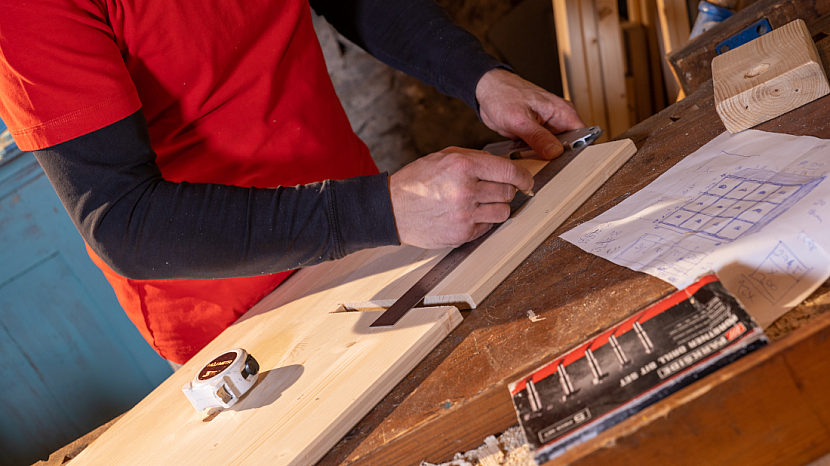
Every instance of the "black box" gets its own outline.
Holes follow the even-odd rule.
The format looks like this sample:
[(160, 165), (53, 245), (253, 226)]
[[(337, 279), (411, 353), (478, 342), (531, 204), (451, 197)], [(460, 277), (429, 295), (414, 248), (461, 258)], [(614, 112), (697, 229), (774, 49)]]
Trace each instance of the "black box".
[(535, 453), (536, 463), (542, 463), (562, 454), (569, 448), (591, 438), (635, 413), (731, 362), (768, 343), (766, 335), (732, 295), (727, 292), (714, 273), (703, 277), (688, 287), (660, 300), (592, 339), (587, 341), (523, 378), (509, 385), (518, 418)]

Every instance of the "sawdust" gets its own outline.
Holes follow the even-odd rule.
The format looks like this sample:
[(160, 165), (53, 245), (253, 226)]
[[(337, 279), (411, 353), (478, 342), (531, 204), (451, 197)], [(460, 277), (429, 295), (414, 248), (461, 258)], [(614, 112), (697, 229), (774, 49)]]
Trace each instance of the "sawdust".
[(484, 444), (476, 449), (463, 453), (457, 453), (452, 461), (437, 465), (423, 461), (420, 466), (536, 466), (530, 448), (525, 439), (524, 433), (518, 425), (504, 432), (497, 440), (494, 436), (489, 436), (484, 440)]

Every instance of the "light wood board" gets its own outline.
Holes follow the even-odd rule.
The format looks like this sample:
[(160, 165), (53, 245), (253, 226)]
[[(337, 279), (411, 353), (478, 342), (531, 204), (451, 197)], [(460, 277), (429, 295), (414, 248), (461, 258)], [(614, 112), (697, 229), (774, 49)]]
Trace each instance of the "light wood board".
[(658, 19), (658, 30), (660, 34), (661, 61), (668, 98), (671, 102), (680, 100), (681, 90), (679, 81), (674, 74), (674, 70), (669, 66), (666, 55), (672, 51), (682, 47), (689, 42), (690, 25), (686, 0), (656, 0)]
[(625, 62), (617, 3), (612, 0), (552, 0), (564, 96), (573, 103), (581, 118), (590, 126), (599, 126), (607, 131), (597, 142), (603, 142), (627, 130), (632, 124), (629, 120), (625, 81)]
[(714, 92), (717, 113), (730, 133), (736, 133), (776, 117), (830, 93), (827, 78), (815, 45), (803, 20), (798, 19), (752, 41), (714, 58), (712, 65)]
[(597, 15), (597, 31), (602, 67), (602, 76), (605, 94), (608, 124), (608, 134), (611, 139), (629, 129), (635, 123), (629, 118), (627, 92), (625, 78), (625, 54), (623, 46), (623, 39), (618, 9), (617, 0), (595, 0)]
[(552, 180), (524, 205), (518, 215), (508, 221), (477, 249), (430, 293), (425, 300), (425, 305), (451, 304), (475, 308), (535, 249), (636, 152), (636, 147), (631, 140), (625, 139), (587, 147)]
[[(237, 404), (214, 415), (196, 412), (181, 392), (181, 386), (194, 375), (197, 365), (189, 363), (172, 376), (74, 460), (72, 465), (214, 465), (218, 466), (263, 464), (274, 465), (313, 465), (461, 321), (460, 313), (453, 307), (427, 308), (408, 313), (394, 329), (370, 329), (377, 312), (348, 312), (320, 315), (310, 312), (313, 329), (299, 335), (295, 326), (283, 326), (281, 317), (287, 313), (303, 315), (302, 306), (289, 307), (247, 319), (229, 334), (243, 336), (231, 339), (224, 333), (218, 340), (223, 349), (240, 346), (247, 348), (261, 363), (260, 381)], [(201, 354), (195, 358), (202, 364), (210, 360)]]
[(604, 110), (601, 114), (594, 115), (595, 107), (592, 103), (592, 97), (588, 74), (590, 70), (586, 61), (585, 43), (583, 39), (580, 0), (553, 0), (554, 17), (556, 38), (558, 47), (564, 98), (571, 101), (574, 105), (577, 112), (587, 124), (606, 127)]

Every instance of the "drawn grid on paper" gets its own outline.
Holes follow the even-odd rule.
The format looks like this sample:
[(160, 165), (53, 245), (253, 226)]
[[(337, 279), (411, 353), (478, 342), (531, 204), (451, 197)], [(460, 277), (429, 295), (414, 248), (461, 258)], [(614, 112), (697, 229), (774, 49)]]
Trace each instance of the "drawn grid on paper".
[(747, 169), (734, 174), (724, 175), (720, 181), (680, 208), (659, 222), (660, 226), (676, 229), (686, 233), (697, 233), (713, 239), (730, 242), (740, 237), (759, 230), (772, 221), (805, 196), (823, 181), (825, 177), (809, 177), (791, 174), (778, 173), (766, 170)]

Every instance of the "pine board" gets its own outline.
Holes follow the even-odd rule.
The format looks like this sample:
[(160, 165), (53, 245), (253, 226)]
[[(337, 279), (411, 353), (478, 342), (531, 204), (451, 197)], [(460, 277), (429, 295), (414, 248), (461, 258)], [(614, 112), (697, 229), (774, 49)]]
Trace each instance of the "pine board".
[(617, 4), (617, 0), (595, 0), (597, 13), (597, 30), (602, 66), (602, 74), (607, 112), (609, 137), (613, 138), (630, 128), (634, 123), (629, 117), (627, 92), (625, 77), (625, 59), (624, 44)]
[(596, 125), (604, 127), (604, 112), (598, 115), (594, 115), (594, 107), (591, 103), (592, 98), (588, 75), (589, 69), (586, 60), (585, 44), (583, 39), (580, 6), (580, 0), (553, 0), (553, 5), (556, 39), (559, 52), (559, 56), (564, 98), (571, 101), (582, 119), (590, 125)]
[[(382, 300), (398, 296), (445, 254), (447, 250), (427, 251), (407, 246), (367, 249), (339, 261), (330, 262), (296, 272), (275, 292), (265, 298), (130, 411), (73, 461), (73, 465), (97, 464), (116, 465), (151, 464), (155, 466), (192, 464), (207, 465), (259, 464), (302, 465), (315, 463), (461, 321), (460, 313), (452, 307), (420, 309), (407, 315), (394, 329), (369, 329), (377, 312), (342, 312), (346, 302)], [(209, 411), (197, 414), (180, 390), (213, 357), (234, 347), (245, 348), (260, 362), (260, 380), (238, 404), (210, 419)]]
[[(181, 386), (193, 376), (197, 365), (189, 363), (127, 414), (72, 462), (73, 466), (92, 464), (121, 465), (244, 465), (258, 464), (281, 465), (310, 465), (315, 463), (462, 320), (458, 311), (451, 307), (424, 308), (407, 314), (394, 329), (370, 329), (377, 312), (347, 312), (317, 315), (310, 330), (299, 337), (296, 327), (281, 325), (285, 313), (303, 314), (301, 306), (292, 305), (244, 321), (234, 326), (233, 339), (222, 333), (223, 349), (238, 346), (246, 347), (261, 363), (260, 381), (236, 405), (213, 416), (195, 411), (181, 392)], [(202, 363), (209, 361), (204, 352), (195, 358)]]
[(532, 252), (545, 240), (636, 152), (636, 147), (631, 140), (626, 139), (587, 147), (552, 180), (524, 205), (517, 215), (501, 227), (483, 244), (478, 248), (428, 295), (425, 300), (426, 305), (452, 304), (467, 307), (475, 308)]

